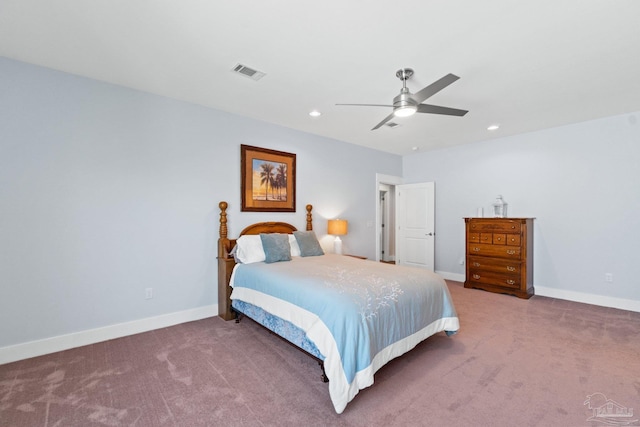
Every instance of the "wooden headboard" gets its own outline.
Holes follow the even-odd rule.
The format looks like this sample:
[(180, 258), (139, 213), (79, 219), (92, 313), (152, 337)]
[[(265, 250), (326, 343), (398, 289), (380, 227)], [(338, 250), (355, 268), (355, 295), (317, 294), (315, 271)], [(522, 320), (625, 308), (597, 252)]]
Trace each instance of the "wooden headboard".
[[(218, 246), (218, 294), (219, 316), (225, 320), (232, 320), (235, 316), (231, 309), (231, 301), (230, 297), (231, 291), (229, 284), (232, 272), (236, 263), (233, 257), (230, 253), (235, 245), (237, 239), (228, 239), (227, 216), (226, 211), (228, 207), (228, 203), (222, 200), (219, 204), (220, 212), (220, 222)], [(280, 222), (259, 222), (251, 225), (242, 230), (239, 236), (246, 235), (254, 235), (262, 233), (280, 233), (291, 234), (298, 229), (289, 223)], [(312, 205), (308, 204), (306, 207), (306, 231), (312, 230)]]

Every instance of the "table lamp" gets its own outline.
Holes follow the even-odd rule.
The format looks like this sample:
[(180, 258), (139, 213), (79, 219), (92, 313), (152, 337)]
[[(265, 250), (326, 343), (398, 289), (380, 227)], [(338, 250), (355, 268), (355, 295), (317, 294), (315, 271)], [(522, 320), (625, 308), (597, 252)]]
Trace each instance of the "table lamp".
[(334, 252), (337, 254), (342, 254), (342, 242), (340, 236), (347, 234), (348, 228), (348, 221), (340, 219), (333, 219), (328, 221), (328, 234), (336, 236), (334, 242)]

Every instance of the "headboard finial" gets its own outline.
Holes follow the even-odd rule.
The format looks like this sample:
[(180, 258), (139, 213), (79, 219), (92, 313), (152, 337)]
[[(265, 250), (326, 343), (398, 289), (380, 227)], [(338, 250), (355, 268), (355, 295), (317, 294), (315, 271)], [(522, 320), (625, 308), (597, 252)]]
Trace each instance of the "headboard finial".
[(228, 206), (227, 202), (223, 201), (219, 202), (219, 207), (221, 211), (220, 216), (220, 223), (219, 234), (220, 238), (227, 238), (228, 231), (227, 228), (227, 217), (226, 210)]
[(312, 226), (312, 216), (311, 212), (313, 207), (312, 206), (311, 204), (307, 204), (306, 207), (307, 214), (306, 215), (306, 230), (309, 231), (313, 229)]

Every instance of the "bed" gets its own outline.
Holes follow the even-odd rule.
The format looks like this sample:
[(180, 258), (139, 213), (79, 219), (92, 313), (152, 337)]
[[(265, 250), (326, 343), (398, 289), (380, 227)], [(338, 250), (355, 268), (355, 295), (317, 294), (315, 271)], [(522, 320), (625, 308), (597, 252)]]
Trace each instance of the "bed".
[(375, 372), (392, 359), (405, 353), (430, 336), (442, 332), (451, 335), (458, 331), (460, 322), (444, 279), (429, 270), (391, 265), (334, 254), (324, 254), (312, 229), (312, 206), (307, 204), (306, 229), (301, 231), (289, 224), (281, 222), (263, 222), (246, 227), (236, 239), (228, 239), (226, 202), (220, 202), (220, 236), (218, 245), (219, 283), (219, 316), (226, 320), (247, 316), (287, 340), (319, 361), (329, 382), (329, 391), (335, 411), (340, 414), (360, 390), (373, 384)]

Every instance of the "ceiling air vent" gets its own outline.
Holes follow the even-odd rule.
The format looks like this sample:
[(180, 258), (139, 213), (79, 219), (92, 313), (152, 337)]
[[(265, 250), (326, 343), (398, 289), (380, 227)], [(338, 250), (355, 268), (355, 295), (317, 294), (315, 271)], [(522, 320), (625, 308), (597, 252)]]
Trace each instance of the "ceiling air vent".
[(237, 73), (245, 76), (257, 81), (258, 80), (265, 76), (265, 73), (256, 70), (241, 64), (237, 64), (233, 69), (233, 71)]

